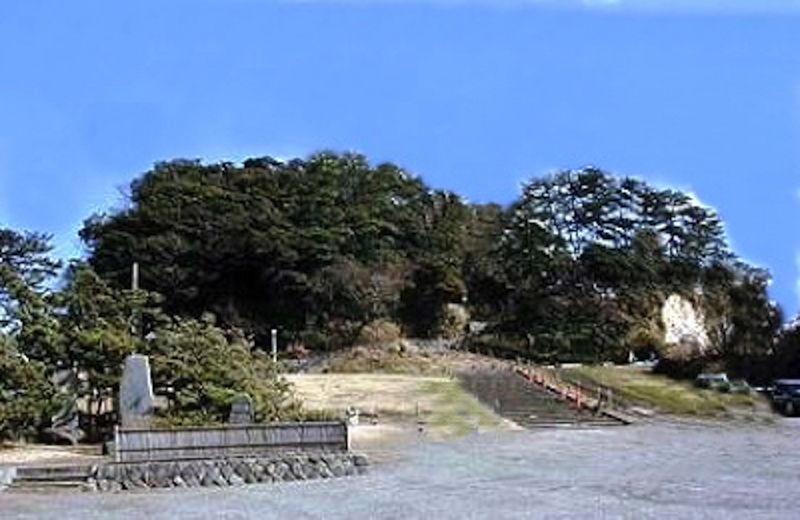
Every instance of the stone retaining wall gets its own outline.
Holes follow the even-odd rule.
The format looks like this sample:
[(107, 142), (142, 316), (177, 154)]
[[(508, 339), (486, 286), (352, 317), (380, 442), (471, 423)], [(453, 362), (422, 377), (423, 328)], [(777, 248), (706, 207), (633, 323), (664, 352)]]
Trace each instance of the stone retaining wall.
[(365, 456), (351, 453), (303, 453), (278, 455), (273, 457), (164, 462), (112, 463), (97, 466), (89, 480), (90, 486), (100, 491), (116, 491), (136, 489), (213, 486), (232, 486), (260, 482), (264, 483), (360, 475), (366, 473), (368, 462)]

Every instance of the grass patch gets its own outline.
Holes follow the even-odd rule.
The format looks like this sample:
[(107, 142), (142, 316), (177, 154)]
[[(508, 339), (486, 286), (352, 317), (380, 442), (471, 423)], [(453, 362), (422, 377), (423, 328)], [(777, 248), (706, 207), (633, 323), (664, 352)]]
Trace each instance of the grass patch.
[(492, 429), (505, 427), (505, 422), (460, 386), (457, 380), (451, 378), (388, 374), (292, 374), (288, 378), (293, 384), (297, 395), (304, 403), (304, 408), (310, 410), (323, 410), (343, 412), (351, 406), (367, 414), (376, 414), (381, 424), (388, 423), (401, 425), (415, 431), (418, 421), (423, 421), (428, 434), (435, 438), (442, 438), (466, 434), (477, 429)]
[(621, 399), (625, 404), (651, 407), (666, 413), (712, 417), (728, 416), (735, 409), (755, 408), (762, 398), (755, 394), (726, 394), (717, 391), (697, 388), (691, 382), (674, 380), (666, 376), (630, 367), (598, 366), (580, 366), (557, 369), (555, 373), (565, 381), (592, 386), (604, 386), (612, 389), (616, 397)]
[(501, 418), (495, 414), (462, 388), (457, 381), (427, 381), (422, 386), (422, 391), (430, 396), (432, 408), (424, 411), (423, 418), (431, 431), (440, 436), (457, 436), (466, 434), (477, 429), (492, 429), (501, 427), (503, 423)]

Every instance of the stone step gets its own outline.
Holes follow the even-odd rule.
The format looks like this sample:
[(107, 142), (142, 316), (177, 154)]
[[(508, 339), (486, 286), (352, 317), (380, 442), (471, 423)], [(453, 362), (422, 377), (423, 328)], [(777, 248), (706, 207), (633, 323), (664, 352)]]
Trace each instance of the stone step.
[(533, 423), (523, 423), (519, 425), (527, 429), (554, 429), (558, 428), (569, 429), (584, 429), (603, 428), (620, 425), (622, 423), (607, 423), (585, 422), (554, 423), (546, 422), (535, 422)]
[(599, 416), (595, 417), (585, 417), (581, 418), (567, 417), (556, 417), (540, 416), (528, 414), (518, 414), (516, 415), (507, 415), (506, 417), (512, 420), (534, 422), (559, 422), (582, 423), (611, 424), (624, 424), (619, 421), (612, 419)]
[(25, 482), (34, 482), (38, 483), (53, 482), (85, 482), (91, 475), (94, 467), (90, 465), (72, 465), (34, 466), (22, 466), (17, 468), (14, 483)]
[(526, 428), (571, 427), (596, 427), (626, 424), (617, 418), (607, 416), (603, 414), (595, 414), (588, 410), (575, 408), (575, 404), (564, 400), (556, 394), (544, 388), (535, 385), (511, 370), (490, 370), (462, 375), (462, 385), (482, 402), (493, 409), (500, 415)]
[(15, 492), (39, 492), (62, 491), (88, 490), (93, 488), (86, 480), (80, 481), (75, 480), (63, 481), (18, 481), (16, 480), (7, 487)]

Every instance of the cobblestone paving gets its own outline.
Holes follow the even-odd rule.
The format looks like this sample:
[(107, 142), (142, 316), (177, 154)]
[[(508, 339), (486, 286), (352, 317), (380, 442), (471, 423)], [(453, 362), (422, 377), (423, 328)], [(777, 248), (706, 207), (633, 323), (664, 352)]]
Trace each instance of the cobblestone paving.
[(218, 489), (170, 490), (113, 494), (78, 493), (54, 495), (0, 493), (0, 516), (4, 519), (203, 519), (207, 518), (236, 519), (411, 519), (626, 518), (635, 519), (660, 518), (800, 519), (800, 419), (785, 420), (774, 426), (740, 426), (676, 424), (653, 424), (592, 430), (547, 430), (483, 434), (441, 444), (421, 442), (409, 448), (399, 461), (375, 466), (367, 477)]

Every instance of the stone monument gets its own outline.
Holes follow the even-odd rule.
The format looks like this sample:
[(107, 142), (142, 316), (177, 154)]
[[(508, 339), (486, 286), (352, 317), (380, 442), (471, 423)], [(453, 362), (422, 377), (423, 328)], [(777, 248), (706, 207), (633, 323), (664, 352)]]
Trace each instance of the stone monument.
[(247, 394), (239, 394), (232, 400), (229, 418), (229, 424), (249, 424), (253, 422), (253, 403), (251, 397)]
[(78, 377), (76, 372), (71, 369), (63, 369), (55, 372), (51, 379), (61, 398), (61, 407), (51, 418), (51, 426), (45, 429), (45, 434), (49, 434), (55, 440), (65, 440), (75, 445), (85, 437), (85, 433), (80, 427), (80, 414), (77, 395)]
[(126, 358), (120, 387), (120, 408), (119, 412), (122, 426), (129, 427), (146, 426), (154, 405), (154, 397), (148, 356), (133, 354)]

